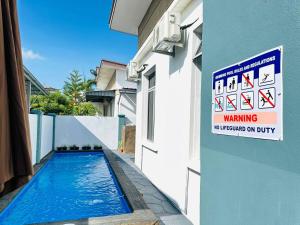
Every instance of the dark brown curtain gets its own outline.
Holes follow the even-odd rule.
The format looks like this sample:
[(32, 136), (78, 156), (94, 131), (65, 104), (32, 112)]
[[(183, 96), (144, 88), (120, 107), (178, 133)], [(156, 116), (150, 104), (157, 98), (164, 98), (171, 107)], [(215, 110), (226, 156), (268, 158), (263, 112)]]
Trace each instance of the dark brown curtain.
[(0, 11), (0, 196), (20, 186), (28, 181), (33, 172), (31, 162), (31, 150), (29, 132), (28, 114), (26, 105), (25, 82), (22, 63), (20, 37), (17, 11), (16, 0), (1, 0)]

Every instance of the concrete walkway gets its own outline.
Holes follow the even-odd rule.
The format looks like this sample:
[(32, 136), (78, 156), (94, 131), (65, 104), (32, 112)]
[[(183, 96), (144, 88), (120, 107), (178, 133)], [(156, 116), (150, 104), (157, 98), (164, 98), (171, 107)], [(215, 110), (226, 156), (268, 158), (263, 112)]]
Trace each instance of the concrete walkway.
[(135, 186), (139, 192), (143, 195), (144, 200), (147, 205), (161, 221), (161, 224), (168, 225), (193, 225), (190, 221), (186, 219), (186, 217), (180, 213), (180, 211), (171, 204), (170, 200), (163, 195), (142, 173), (134, 163), (134, 154), (122, 154), (116, 151), (112, 151), (116, 156), (118, 162), (123, 171)]

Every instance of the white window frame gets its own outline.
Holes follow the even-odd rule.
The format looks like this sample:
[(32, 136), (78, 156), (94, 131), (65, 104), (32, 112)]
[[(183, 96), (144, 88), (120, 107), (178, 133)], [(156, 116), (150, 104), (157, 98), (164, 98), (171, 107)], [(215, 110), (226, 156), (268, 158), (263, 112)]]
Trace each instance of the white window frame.
[[(146, 133), (146, 137), (148, 141), (154, 142), (155, 123), (155, 97), (156, 79), (156, 74), (155, 70), (151, 72), (147, 78), (148, 79), (147, 92), (147, 122), (146, 120), (147, 126)], [(152, 107), (152, 121), (149, 121), (150, 112), (149, 103), (150, 94), (153, 94)], [(154, 85), (151, 87), (149, 87), (151, 78), (154, 79)], [(152, 127), (151, 128), (149, 128), (150, 123), (152, 123)], [(152, 129), (150, 130), (148, 129)]]
[[(142, 113), (143, 111), (142, 122), (142, 144), (146, 146), (151, 149), (155, 149), (154, 143), (155, 139), (155, 112), (155, 106), (156, 88), (155, 90), (157, 78), (156, 75), (156, 67), (157, 66), (153, 65), (148, 67), (151, 69), (149, 69), (143, 74), (142, 78), (142, 82), (143, 102), (143, 106)], [(148, 138), (148, 122), (149, 102), (149, 94), (148, 96), (149, 91), (154, 91), (154, 103), (153, 114), (154, 118), (153, 133), (153, 140), (149, 139)], [(155, 74), (155, 86), (153, 87), (149, 90), (149, 78), (154, 72)]]

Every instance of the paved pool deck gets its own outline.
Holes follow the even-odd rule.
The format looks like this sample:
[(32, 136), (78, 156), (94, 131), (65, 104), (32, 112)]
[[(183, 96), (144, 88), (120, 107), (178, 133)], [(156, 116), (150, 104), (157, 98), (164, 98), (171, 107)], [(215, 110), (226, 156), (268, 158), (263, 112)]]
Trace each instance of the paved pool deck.
[(133, 184), (142, 195), (144, 200), (146, 204), (159, 219), (160, 217), (160, 224), (167, 225), (192, 225), (192, 223), (172, 204), (170, 200), (157, 189), (139, 169), (134, 163), (134, 154), (127, 154), (121, 153), (117, 151), (112, 151), (115, 157), (115, 159), (126, 175)]

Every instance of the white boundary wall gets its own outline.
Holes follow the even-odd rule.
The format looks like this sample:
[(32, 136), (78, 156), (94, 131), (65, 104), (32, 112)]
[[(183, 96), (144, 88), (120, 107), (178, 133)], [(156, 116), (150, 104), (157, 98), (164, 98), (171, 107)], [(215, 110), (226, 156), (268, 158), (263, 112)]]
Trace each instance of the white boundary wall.
[[(44, 115), (41, 118), (41, 124), (42, 122), (41, 129), (41, 148), (40, 159), (41, 159), (47, 155), (52, 149), (53, 131), (53, 117)], [(32, 161), (32, 165), (36, 164), (37, 163), (36, 159), (37, 155), (37, 149), (38, 129), (38, 115), (36, 114), (29, 114), (29, 120), (30, 134), (31, 148), (32, 152), (31, 153)]]
[(118, 117), (108, 117), (86, 116), (56, 116), (55, 147), (66, 145), (69, 146), (74, 144), (80, 147), (88, 144), (92, 146), (96, 144), (100, 144), (105, 149), (117, 149), (118, 145), (118, 130), (119, 122)]
[(37, 124), (38, 116), (34, 114), (29, 114), (30, 136), (31, 143), (32, 155), (32, 164), (33, 166), (36, 162), (37, 139)]
[(42, 120), (41, 139), (41, 159), (49, 153), (52, 149), (53, 131), (53, 117), (51, 116), (42, 115)]
[[(64, 145), (69, 146), (74, 144), (80, 147), (88, 144), (92, 146), (96, 144), (101, 145), (105, 149), (117, 149), (118, 145), (119, 117), (107, 117), (85, 116), (56, 116), (55, 137), (55, 148)], [(46, 156), (52, 150), (53, 136), (53, 121), (54, 117), (45, 115), (42, 115), (41, 120), (41, 140), (40, 159)], [(36, 164), (38, 132), (38, 114), (29, 114), (30, 136), (31, 145), (32, 165)]]

